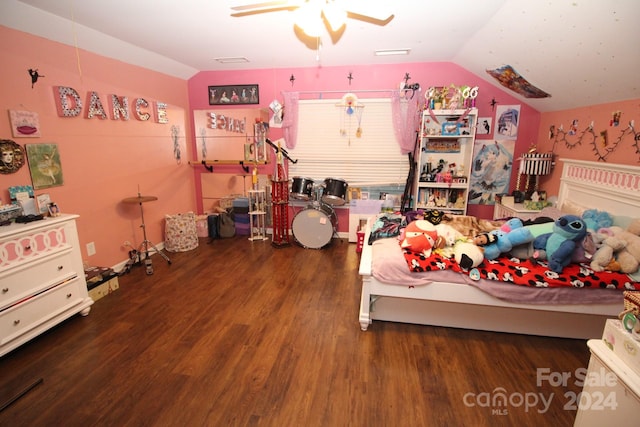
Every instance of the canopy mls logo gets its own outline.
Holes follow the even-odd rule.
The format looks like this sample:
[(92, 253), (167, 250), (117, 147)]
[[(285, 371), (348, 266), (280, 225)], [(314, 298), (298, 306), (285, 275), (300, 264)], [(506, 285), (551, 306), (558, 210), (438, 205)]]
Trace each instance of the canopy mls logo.
[[(54, 86), (54, 92), (57, 110), (60, 117), (77, 117), (82, 114), (83, 104), (81, 97), (76, 90), (70, 87), (60, 86)], [(129, 99), (125, 96), (119, 97), (113, 93), (109, 98), (112, 120), (121, 120), (128, 121), (130, 117), (129, 112)], [(108, 118), (107, 113), (98, 94), (94, 91), (87, 92), (87, 102), (88, 106), (85, 114), (85, 118), (90, 119), (96, 117), (104, 120)], [(151, 113), (147, 112), (151, 104), (143, 98), (136, 98), (131, 109), (134, 117), (140, 121), (148, 121), (151, 117)], [(167, 103), (155, 102), (153, 110), (155, 121), (156, 123), (165, 124), (169, 122), (167, 112)]]
[(617, 375), (602, 368), (590, 372), (585, 368), (578, 368), (573, 372), (562, 372), (552, 371), (548, 368), (536, 368), (536, 387), (541, 388), (545, 383), (554, 388), (560, 387), (565, 388), (572, 382), (575, 387), (586, 388), (579, 392), (568, 390), (561, 394), (536, 392), (514, 392), (508, 393), (504, 387), (497, 387), (490, 392), (475, 393), (471, 392), (465, 393), (462, 400), (465, 406), (486, 408), (490, 410), (492, 415), (500, 415), (505, 416), (509, 414), (509, 408), (524, 408), (525, 413), (535, 409), (539, 413), (543, 414), (548, 412), (551, 405), (556, 397), (562, 400), (563, 410), (574, 411), (579, 409), (603, 411), (616, 409), (618, 405), (616, 392), (614, 388), (617, 383)]

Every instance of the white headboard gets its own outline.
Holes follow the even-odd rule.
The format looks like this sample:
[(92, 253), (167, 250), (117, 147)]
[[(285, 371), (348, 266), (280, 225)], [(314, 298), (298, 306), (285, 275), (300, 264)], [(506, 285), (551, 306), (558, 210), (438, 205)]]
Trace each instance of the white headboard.
[(614, 216), (633, 218), (640, 218), (640, 167), (636, 166), (577, 160), (561, 159), (563, 166), (561, 181), (558, 197), (558, 208), (562, 209), (563, 205), (568, 202), (591, 209), (596, 209), (607, 212)]

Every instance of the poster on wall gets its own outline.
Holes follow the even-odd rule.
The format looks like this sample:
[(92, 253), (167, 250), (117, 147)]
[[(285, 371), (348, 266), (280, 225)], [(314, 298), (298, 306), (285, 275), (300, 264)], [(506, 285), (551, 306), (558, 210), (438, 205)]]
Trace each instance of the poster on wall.
[(38, 113), (29, 111), (9, 110), (10, 119), (13, 137), (41, 137)]
[(259, 104), (259, 88), (257, 84), (252, 84), (250, 85), (237, 85), (215, 86), (208, 86), (209, 104), (214, 105), (243, 104)]
[(490, 117), (479, 117), (477, 121), (476, 130), (476, 135), (486, 136), (491, 138), (493, 134), (493, 125), (492, 127), (493, 119)]
[(495, 139), (502, 140), (508, 139), (509, 140), (513, 140), (517, 139), (520, 120), (520, 105), (506, 105), (496, 107), (496, 115), (495, 126), (496, 130), (495, 135)]
[(515, 145), (515, 140), (508, 140), (500, 141), (497, 140), (493, 141), (476, 141), (474, 148), (472, 169), (470, 182), (469, 199), (469, 204), (490, 205), (495, 204), (495, 195), (508, 193), (511, 173), (513, 162), (513, 156)]
[(34, 190), (64, 185), (61, 162), (57, 144), (26, 144), (26, 149), (28, 162)]

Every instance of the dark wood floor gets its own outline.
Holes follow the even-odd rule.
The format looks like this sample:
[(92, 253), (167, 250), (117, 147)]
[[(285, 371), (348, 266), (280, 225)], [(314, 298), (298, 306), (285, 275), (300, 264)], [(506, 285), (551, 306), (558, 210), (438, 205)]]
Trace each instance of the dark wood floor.
[[(364, 333), (358, 325), (359, 288), (358, 259), (354, 245), (339, 239), (323, 250), (308, 250), (294, 245), (277, 249), (268, 242), (251, 242), (241, 236), (208, 244), (204, 239), (195, 251), (172, 254), (170, 266), (156, 254), (153, 258), (155, 273), (148, 276), (140, 265), (120, 279), (120, 289), (95, 303), (88, 317), (77, 316), (0, 359), (0, 397), (3, 402), (40, 378), (44, 381), (0, 413), (1, 426), (255, 426), (572, 426), (575, 412), (564, 407), (571, 402), (565, 393), (580, 392), (573, 379), (576, 368), (586, 368), (589, 356), (585, 341), (546, 338), (382, 322), (375, 323)], [(573, 375), (566, 386), (536, 385), (536, 368)], [(533, 403), (533, 395), (552, 401), (548, 409), (541, 403), (526, 409), (521, 398)], [(490, 401), (501, 393), (509, 399), (504, 407)]]

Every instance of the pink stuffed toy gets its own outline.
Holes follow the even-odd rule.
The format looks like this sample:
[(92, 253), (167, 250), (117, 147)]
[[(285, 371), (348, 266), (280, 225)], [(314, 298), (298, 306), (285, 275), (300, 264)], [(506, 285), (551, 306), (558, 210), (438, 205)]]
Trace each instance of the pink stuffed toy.
[(415, 220), (407, 225), (404, 231), (404, 237), (401, 243), (401, 247), (416, 253), (422, 253), (425, 257), (429, 257), (434, 246), (435, 246), (438, 236), (437, 230), (433, 224), (426, 220)]

